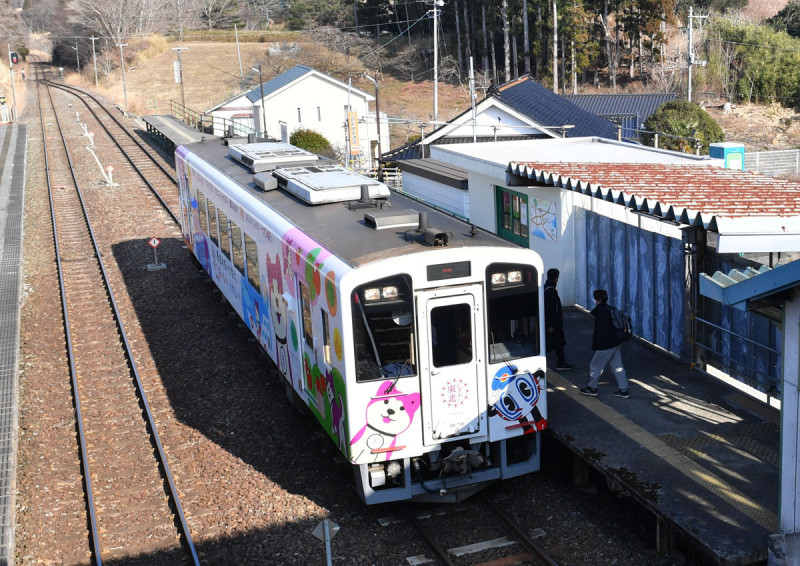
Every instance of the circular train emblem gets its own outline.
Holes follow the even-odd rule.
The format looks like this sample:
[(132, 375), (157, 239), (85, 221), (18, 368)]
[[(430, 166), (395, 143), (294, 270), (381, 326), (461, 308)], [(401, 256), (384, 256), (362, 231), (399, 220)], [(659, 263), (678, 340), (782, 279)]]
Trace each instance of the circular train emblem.
[(450, 407), (462, 407), (469, 395), (469, 387), (465, 380), (458, 378), (447, 380), (441, 390), (441, 398), (443, 403)]

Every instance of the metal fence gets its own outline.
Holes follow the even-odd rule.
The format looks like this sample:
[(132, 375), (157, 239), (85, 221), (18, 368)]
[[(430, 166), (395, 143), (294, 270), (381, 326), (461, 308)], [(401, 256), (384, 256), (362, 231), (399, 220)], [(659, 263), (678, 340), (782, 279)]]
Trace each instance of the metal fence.
[(800, 175), (800, 150), (777, 150), (773, 151), (751, 152), (745, 152), (744, 157), (744, 165), (746, 171), (751, 171), (770, 176)]
[(256, 135), (260, 135), (259, 131), (245, 124), (229, 119), (202, 114), (186, 107), (175, 101), (170, 100), (170, 113), (191, 128), (201, 132), (219, 136), (227, 135), (244, 136), (251, 134)]

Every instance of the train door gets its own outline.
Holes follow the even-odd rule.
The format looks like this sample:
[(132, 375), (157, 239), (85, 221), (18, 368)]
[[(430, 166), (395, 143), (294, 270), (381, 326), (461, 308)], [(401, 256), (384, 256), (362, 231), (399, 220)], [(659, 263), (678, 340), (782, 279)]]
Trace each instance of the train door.
[(483, 350), (484, 343), (482, 285), (471, 285), (417, 293), (418, 328), (420, 335), (420, 366), (421, 389), (423, 396), (423, 431), (425, 444), (438, 444), (455, 438), (476, 435), (485, 429), (485, 394), (483, 386), (486, 372)]

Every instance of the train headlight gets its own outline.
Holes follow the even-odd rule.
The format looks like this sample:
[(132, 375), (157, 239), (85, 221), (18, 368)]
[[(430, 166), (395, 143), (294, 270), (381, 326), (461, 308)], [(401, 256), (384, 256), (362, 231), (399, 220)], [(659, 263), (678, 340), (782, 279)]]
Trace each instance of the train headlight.
[(523, 283), (523, 272), (520, 270), (508, 271), (510, 272), (494, 273), (491, 276), (491, 286), (494, 288), (510, 285), (517, 285)]
[(399, 298), (399, 292), (397, 286), (387, 286), (380, 288), (369, 288), (364, 290), (364, 298), (365, 302), (372, 302), (382, 300), (390, 301), (391, 300), (395, 300)]
[(398, 288), (394, 286), (386, 286), (381, 291), (381, 295), (383, 299), (390, 300), (398, 298), (399, 293), (398, 292)]
[(364, 301), (375, 301), (380, 299), (381, 293), (380, 288), (369, 288), (364, 290)]
[(495, 273), (491, 275), (491, 283), (492, 287), (502, 286), (506, 284), (506, 273)]

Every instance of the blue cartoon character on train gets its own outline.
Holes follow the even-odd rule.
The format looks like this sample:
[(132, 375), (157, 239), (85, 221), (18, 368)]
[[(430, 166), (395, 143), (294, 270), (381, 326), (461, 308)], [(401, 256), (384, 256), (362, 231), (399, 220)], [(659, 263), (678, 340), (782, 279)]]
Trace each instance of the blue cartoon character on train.
[(533, 373), (527, 372), (520, 372), (514, 365), (505, 365), (497, 371), (492, 381), (489, 403), (489, 416), (497, 415), (504, 420), (511, 422), (506, 428), (522, 428), (524, 434), (530, 434), (547, 428), (547, 421), (536, 406), (540, 398), (539, 382), (544, 376), (544, 372), (540, 369)]

